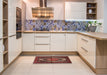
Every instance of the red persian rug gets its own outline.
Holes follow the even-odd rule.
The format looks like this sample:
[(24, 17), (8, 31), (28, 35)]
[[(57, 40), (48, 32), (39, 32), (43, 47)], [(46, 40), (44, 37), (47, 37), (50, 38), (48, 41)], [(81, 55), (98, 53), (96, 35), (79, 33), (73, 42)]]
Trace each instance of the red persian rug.
[(41, 64), (54, 63), (72, 63), (69, 58), (68, 56), (37, 56), (34, 61), (34, 64)]

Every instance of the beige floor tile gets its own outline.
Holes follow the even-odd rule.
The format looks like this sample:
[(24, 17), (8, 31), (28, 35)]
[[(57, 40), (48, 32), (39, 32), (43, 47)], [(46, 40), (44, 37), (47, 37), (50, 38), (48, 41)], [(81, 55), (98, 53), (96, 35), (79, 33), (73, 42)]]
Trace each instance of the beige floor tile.
[(72, 64), (33, 64), (33, 62), (35, 58), (35, 56), (20, 56), (7, 70), (2, 74), (5, 75), (95, 75), (91, 69), (79, 58), (81, 57), (75, 56), (69, 56), (69, 57), (72, 62)]

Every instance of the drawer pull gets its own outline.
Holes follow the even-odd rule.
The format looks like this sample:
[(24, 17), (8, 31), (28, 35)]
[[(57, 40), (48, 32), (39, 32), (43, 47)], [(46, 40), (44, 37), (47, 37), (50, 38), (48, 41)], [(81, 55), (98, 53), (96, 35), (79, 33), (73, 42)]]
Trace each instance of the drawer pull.
[(8, 37), (13, 37), (17, 35), (15, 34)]
[(36, 36), (34, 37), (43, 38), (48, 38), (50, 36)]
[(87, 42), (89, 41), (83, 38), (82, 39), (83, 41)]
[(48, 44), (35, 44), (38, 45), (50, 45)]
[(82, 49), (87, 52), (89, 51), (84, 48), (82, 46), (81, 49)]

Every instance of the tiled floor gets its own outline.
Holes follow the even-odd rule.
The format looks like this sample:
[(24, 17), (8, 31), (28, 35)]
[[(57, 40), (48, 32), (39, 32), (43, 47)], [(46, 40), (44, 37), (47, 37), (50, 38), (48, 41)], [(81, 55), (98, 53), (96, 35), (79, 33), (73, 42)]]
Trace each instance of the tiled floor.
[(2, 74), (5, 75), (95, 75), (91, 70), (80, 58), (81, 57), (75, 56), (69, 56), (72, 62), (72, 64), (33, 64), (33, 63), (35, 56), (20, 56), (7, 70)]

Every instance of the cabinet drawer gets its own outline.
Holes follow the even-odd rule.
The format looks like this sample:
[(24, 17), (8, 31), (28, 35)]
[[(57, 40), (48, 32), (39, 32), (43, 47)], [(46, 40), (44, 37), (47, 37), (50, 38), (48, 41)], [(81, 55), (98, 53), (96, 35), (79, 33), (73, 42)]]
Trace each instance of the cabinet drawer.
[(81, 47), (80, 53), (88, 62), (89, 51), (83, 47)]
[(50, 33), (36, 33), (35, 36), (38, 37), (50, 37)]
[(88, 37), (86, 36), (80, 36), (81, 46), (86, 49), (89, 49), (90, 47), (90, 41)]
[(50, 49), (50, 45), (42, 44), (44, 45), (40, 44), (42, 45), (37, 44), (36, 46), (35, 44), (35, 50), (38, 51), (49, 51)]
[(87, 56), (89, 54), (89, 50), (83, 47), (81, 47), (81, 50), (84, 56)]
[(50, 38), (48, 37), (36, 37), (35, 40), (35, 44), (50, 44)]

